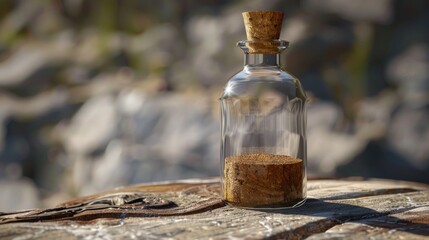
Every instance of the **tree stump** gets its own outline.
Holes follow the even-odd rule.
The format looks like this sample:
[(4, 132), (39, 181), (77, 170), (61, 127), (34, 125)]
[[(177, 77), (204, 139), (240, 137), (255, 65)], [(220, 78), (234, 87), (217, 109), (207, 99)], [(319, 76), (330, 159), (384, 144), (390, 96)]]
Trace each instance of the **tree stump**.
[(429, 239), (429, 186), (417, 183), (375, 179), (364, 180), (355, 178), (338, 180), (330, 179), (308, 180), (308, 201), (299, 208), (282, 210), (262, 211), (242, 209), (225, 205), (220, 198), (220, 184), (218, 179), (191, 180), (130, 186), (116, 189), (108, 192), (80, 198), (61, 204), (54, 208), (39, 210), (28, 210), (11, 213), (0, 213), (0, 239), (133, 239), (156, 239), (163, 238), (186, 239), (223, 239), (230, 238), (261, 239), (265, 238), (272, 239), (329, 239), (333, 238), (348, 239), (374, 238), (379, 239)]

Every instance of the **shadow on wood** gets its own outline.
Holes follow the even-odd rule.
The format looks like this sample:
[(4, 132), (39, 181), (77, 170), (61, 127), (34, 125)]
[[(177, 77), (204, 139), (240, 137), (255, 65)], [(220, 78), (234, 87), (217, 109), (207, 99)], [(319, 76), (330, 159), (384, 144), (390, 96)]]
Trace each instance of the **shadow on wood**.
[[(424, 236), (429, 236), (429, 225), (428, 216), (422, 216), (420, 220), (418, 215), (416, 216), (410, 221), (398, 218), (388, 215), (406, 212), (416, 207), (406, 207), (387, 212), (379, 212), (372, 209), (355, 205), (331, 202), (327, 202), (320, 199), (308, 198), (304, 207), (278, 210), (261, 210), (261, 212), (291, 215), (299, 215), (318, 216), (325, 217), (332, 221), (332, 224), (326, 224), (326, 229), (321, 229), (323, 232), (336, 225), (348, 222), (359, 222), (365, 220), (383, 217), (383, 221), (365, 221), (365, 223), (373, 227), (379, 227), (387, 229), (395, 229), (398, 231), (403, 231)], [(285, 237), (281, 234), (280, 234), (272, 237), (275, 239)]]

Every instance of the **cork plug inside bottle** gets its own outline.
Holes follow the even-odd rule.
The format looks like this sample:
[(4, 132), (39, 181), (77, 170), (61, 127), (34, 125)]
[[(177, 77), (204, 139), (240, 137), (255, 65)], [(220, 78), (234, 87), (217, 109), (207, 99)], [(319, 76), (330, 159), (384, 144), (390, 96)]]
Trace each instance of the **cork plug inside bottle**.
[(282, 24), (283, 16), (283, 12), (269, 11), (257, 11), (253, 12), (242, 12), (248, 43), (249, 53), (260, 54), (276, 54), (278, 51), (276, 42), (272, 40), (278, 40), (280, 36)]

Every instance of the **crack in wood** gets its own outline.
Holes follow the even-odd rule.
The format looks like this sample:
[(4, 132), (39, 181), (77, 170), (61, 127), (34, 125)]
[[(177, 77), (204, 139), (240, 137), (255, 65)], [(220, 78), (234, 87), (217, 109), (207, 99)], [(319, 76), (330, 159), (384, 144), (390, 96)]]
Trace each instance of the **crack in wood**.
[(380, 189), (371, 191), (363, 192), (349, 193), (332, 197), (320, 198), (322, 200), (333, 200), (350, 199), (354, 199), (364, 197), (372, 196), (376, 196), (392, 194), (406, 193), (413, 192), (422, 191), (418, 189), (406, 188), (395, 188), (393, 189)]

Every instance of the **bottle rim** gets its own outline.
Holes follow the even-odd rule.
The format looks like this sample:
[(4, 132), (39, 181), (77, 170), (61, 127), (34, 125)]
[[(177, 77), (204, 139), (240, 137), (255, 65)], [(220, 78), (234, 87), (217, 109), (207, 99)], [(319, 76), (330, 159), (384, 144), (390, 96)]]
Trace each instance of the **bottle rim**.
[(242, 49), (245, 53), (271, 53), (273, 54), (278, 53), (284, 50), (289, 46), (289, 42), (284, 40), (240, 40), (242, 41), (238, 41), (236, 45)]

